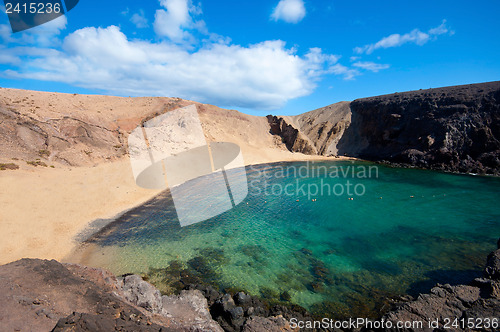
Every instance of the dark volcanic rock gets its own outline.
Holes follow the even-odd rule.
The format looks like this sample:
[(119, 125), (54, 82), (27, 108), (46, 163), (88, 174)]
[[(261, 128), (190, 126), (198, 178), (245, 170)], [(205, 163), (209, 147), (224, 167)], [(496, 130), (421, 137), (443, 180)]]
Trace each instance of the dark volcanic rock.
[(497, 280), (500, 280), (500, 249), (499, 249), (489, 254), (487, 261), (487, 265), (486, 265), (484, 273), (486, 278)]
[(406, 165), (457, 172), (475, 173), (500, 175), (500, 82), (485, 83), (415, 91), (355, 100), (351, 103), (352, 121), (339, 143), (339, 153), (371, 160), (385, 161)]
[[(393, 321), (395, 326), (397, 321), (413, 322), (418, 321), (423, 322), (424, 327), (428, 327), (431, 322), (439, 320), (439, 328), (433, 329), (428, 328), (423, 331), (461, 331), (466, 330), (462, 327), (453, 327), (451, 323), (447, 329), (443, 328), (446, 320), (463, 320), (467, 323), (469, 318), (474, 322), (484, 321), (486, 318), (491, 320), (500, 318), (500, 280), (496, 277), (488, 279), (484, 278), (475, 279), (470, 285), (462, 285), (452, 286), (448, 284), (444, 285), (439, 284), (430, 290), (430, 294), (422, 294), (414, 301), (399, 303), (395, 309), (384, 316), (384, 320)], [(497, 275), (491, 271), (496, 271), (499, 249), (489, 255), (485, 274), (488, 278)], [(487, 331), (499, 331), (493, 326), (474, 329), (476, 330)], [(399, 331), (414, 331), (411, 329), (404, 329)], [(395, 329), (386, 329), (386, 331), (396, 331)], [(489, 271), (488, 267), (494, 267)], [(422, 329), (414, 329), (416, 332)]]
[(23, 259), (0, 267), (0, 330), (5, 331), (175, 331), (223, 331), (211, 318), (208, 309), (207, 301), (199, 291), (184, 291), (179, 296), (161, 297), (157, 289), (137, 276), (128, 276), (121, 282), (104, 270), (69, 264), (62, 264), (54, 260)]
[(176, 329), (170, 329), (154, 324), (149, 321), (144, 321), (142, 317), (132, 312), (123, 312), (120, 316), (116, 318), (108, 316), (85, 313), (74, 313), (65, 318), (59, 320), (52, 332), (58, 332), (69, 331), (73, 332), (86, 331), (104, 331), (143, 332), (147, 332), (180, 331)]
[[(211, 286), (197, 285), (190, 285), (185, 288), (192, 290), (198, 290), (207, 297), (212, 317), (226, 331), (292, 331), (287, 321), (292, 318), (296, 318), (300, 320), (313, 320), (310, 314), (303, 308), (296, 305), (287, 306), (281, 305), (277, 305), (271, 306), (269, 303), (254, 296), (248, 295), (243, 292), (238, 292), (233, 296), (215, 291)], [(218, 294), (218, 298), (214, 301), (209, 301), (216, 293)]]

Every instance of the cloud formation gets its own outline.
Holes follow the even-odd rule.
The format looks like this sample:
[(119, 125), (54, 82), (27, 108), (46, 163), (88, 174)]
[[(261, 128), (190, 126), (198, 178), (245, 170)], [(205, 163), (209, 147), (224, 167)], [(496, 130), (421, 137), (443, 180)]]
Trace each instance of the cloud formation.
[(149, 23), (147, 19), (143, 10), (140, 10), (139, 13), (138, 13), (133, 14), (130, 20), (136, 27), (140, 29), (149, 27)]
[(398, 34), (393, 34), (389, 36), (383, 38), (379, 41), (373, 44), (369, 44), (362, 47), (356, 47), (354, 50), (355, 53), (360, 54), (372, 54), (375, 50), (383, 48), (383, 49), (401, 46), (408, 43), (413, 43), (417, 45), (421, 46), (425, 44), (430, 40), (440, 35), (448, 33), (453, 34), (446, 25), (446, 20), (443, 20), (441, 25), (435, 28), (430, 29), (427, 33), (423, 32), (418, 29), (415, 29), (408, 33), (402, 35)]
[[(156, 11), (154, 26), (158, 38), (152, 40), (130, 39), (117, 25), (103, 28), (88, 27), (69, 33), (63, 40), (59, 37), (67, 23), (65, 16), (22, 34), (12, 34), (7, 24), (0, 24), (0, 63), (11, 66), (1, 74), (5, 77), (59, 82), (121, 96), (170, 96), (210, 103), (225, 107), (240, 107), (266, 110), (279, 109), (290, 100), (312, 94), (319, 81), (327, 75), (336, 75), (350, 81), (365, 71), (375, 72), (388, 68), (388, 65), (357, 61), (348, 67), (339, 63), (340, 56), (325, 53), (319, 48), (311, 48), (299, 55), (296, 47), (287, 47), (285, 42), (280, 40), (270, 40), (246, 46), (235, 44), (227, 37), (209, 33), (201, 19), (201, 9), (195, 6), (188, 0), (161, 0), (162, 9)], [(130, 19), (139, 28), (148, 23), (142, 11)]]
[(284, 21), (288, 23), (297, 23), (301, 21), (305, 17), (306, 13), (305, 5), (303, 0), (280, 0), (280, 1), (272, 13), (271, 17), (275, 22), (280, 20)]
[(154, 25), (154, 29), (157, 35), (167, 38), (174, 42), (180, 43), (186, 41), (193, 42), (193, 35), (187, 30), (200, 29), (204, 29), (205, 25), (203, 21), (196, 21), (192, 18), (201, 14), (201, 8), (193, 5), (191, 0), (160, 0), (160, 5), (166, 9), (160, 9), (156, 11)]
[(381, 70), (387, 69), (391, 66), (387, 64), (378, 64), (373, 62), (367, 61), (359, 61), (352, 64), (354, 65), (352, 66), (373, 72), (378, 72)]
[(32, 60), (20, 62), (18, 70), (5, 73), (12, 77), (62, 82), (86, 88), (99, 89), (118, 95), (139, 95), (178, 96), (203, 102), (216, 103), (220, 105), (244, 107), (260, 109), (276, 109), (282, 107), (288, 100), (312, 93), (318, 79), (329, 73), (337, 73), (335, 65), (339, 57), (325, 54), (318, 48), (314, 48), (302, 57), (295, 54), (294, 50), (286, 48), (283, 41), (267, 41), (247, 47), (214, 43), (191, 52), (179, 45), (167, 42), (154, 43), (141, 40), (128, 40), (127, 36), (116, 26), (105, 28), (85, 28), (70, 34), (64, 39), (61, 50), (47, 49), (41, 52), (16, 48), (9, 49), (5, 60), (11, 61), (22, 52)]
[(14, 43), (24, 45), (36, 45), (42, 47), (57, 46), (61, 43), (59, 36), (64, 29), (66, 29), (67, 23), (67, 17), (64, 15), (46, 23), (24, 31), (21, 33), (13, 34), (10, 25), (6, 24), (0, 24), (0, 38), (6, 46), (7, 44)]

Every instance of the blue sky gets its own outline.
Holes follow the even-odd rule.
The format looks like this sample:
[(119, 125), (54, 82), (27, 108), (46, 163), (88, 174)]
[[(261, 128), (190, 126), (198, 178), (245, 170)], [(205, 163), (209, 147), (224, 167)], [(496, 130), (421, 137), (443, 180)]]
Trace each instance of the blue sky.
[(3, 7), (0, 13), (0, 86), (4, 87), (73, 93), (104, 94), (124, 96), (164, 96), (185, 98), (257, 115), (274, 114), (298, 114), (340, 101), (415, 89), (500, 80), (500, 57), (499, 1), (343, 1), (283, 0), (225, 1), (203, 0), (199, 2), (184, 0), (119, 1), (111, 0), (103, 2), (80, 0), (80, 4), (65, 16), (22, 33), (12, 34)]

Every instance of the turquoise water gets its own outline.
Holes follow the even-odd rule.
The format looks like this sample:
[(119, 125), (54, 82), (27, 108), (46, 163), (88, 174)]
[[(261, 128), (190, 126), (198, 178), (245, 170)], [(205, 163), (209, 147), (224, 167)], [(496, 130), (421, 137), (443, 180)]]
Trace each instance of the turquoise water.
[[(387, 297), (425, 292), (437, 282), (468, 282), (481, 272), (487, 254), (494, 249), (500, 233), (500, 178), (447, 174), (424, 170), (393, 168), (362, 162), (302, 162), (271, 164), (246, 168), (250, 193), (243, 202), (230, 211), (201, 223), (181, 228), (176, 217), (174, 205), (167, 191), (148, 204), (129, 213), (95, 237), (85, 255), (85, 263), (105, 267), (118, 274), (141, 273), (166, 292), (181, 288), (185, 283), (205, 281), (223, 289), (238, 289), (267, 298), (300, 305), (315, 313), (336, 316), (375, 317), (383, 308)], [(186, 183), (186, 192), (196, 193), (198, 188), (215, 180), (208, 177)], [(204, 195), (193, 195), (193, 207)]]

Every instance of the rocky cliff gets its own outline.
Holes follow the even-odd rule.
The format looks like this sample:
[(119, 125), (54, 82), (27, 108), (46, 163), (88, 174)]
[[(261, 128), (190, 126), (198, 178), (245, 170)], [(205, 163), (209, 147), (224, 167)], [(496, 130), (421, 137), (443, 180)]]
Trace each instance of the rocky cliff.
[(210, 287), (194, 286), (182, 291), (178, 295), (162, 296), (160, 291), (137, 275), (126, 275), (118, 278), (104, 270), (72, 264), (62, 264), (54, 260), (23, 259), (0, 267), (0, 331), (77, 331), (108, 332), (112, 331), (175, 332), (179, 331), (202, 332), (244, 331), (248, 332), (281, 331), (291, 331), (289, 323), (283, 316), (290, 315), (301, 317), (299, 312), (295, 313), (284, 307), (274, 307), (270, 309), (266, 304), (241, 292), (233, 296), (220, 293)]
[(312, 154), (315, 149), (317, 154), (328, 156), (343, 155), (376, 161), (385, 161), (396, 164), (456, 172), (500, 175), (500, 82), (485, 83), (414, 91), (361, 99), (349, 103), (345, 102), (335, 104), (294, 117), (279, 117), (281, 131), (271, 128), (271, 132), (280, 136), (291, 151), (303, 152), (302, 144), (298, 145), (296, 137), (306, 136), (312, 146), (307, 149)]
[[(427, 294), (422, 294), (412, 301), (399, 303), (395, 309), (384, 316), (384, 320), (395, 322), (401, 321), (414, 322), (423, 322), (424, 329), (385, 329), (389, 331), (465, 331), (498, 331), (500, 312), (500, 238), (498, 244), (498, 249), (488, 256), (483, 278), (477, 278), (468, 285), (437, 285)], [(432, 326), (432, 322), (438, 323)], [(445, 327), (446, 322), (450, 323)]]
[(351, 103), (352, 119), (351, 125), (340, 141), (339, 152), (372, 160), (383, 160), (426, 168), (472, 173), (500, 174), (500, 82), (486, 83), (416, 91), (356, 100)]

